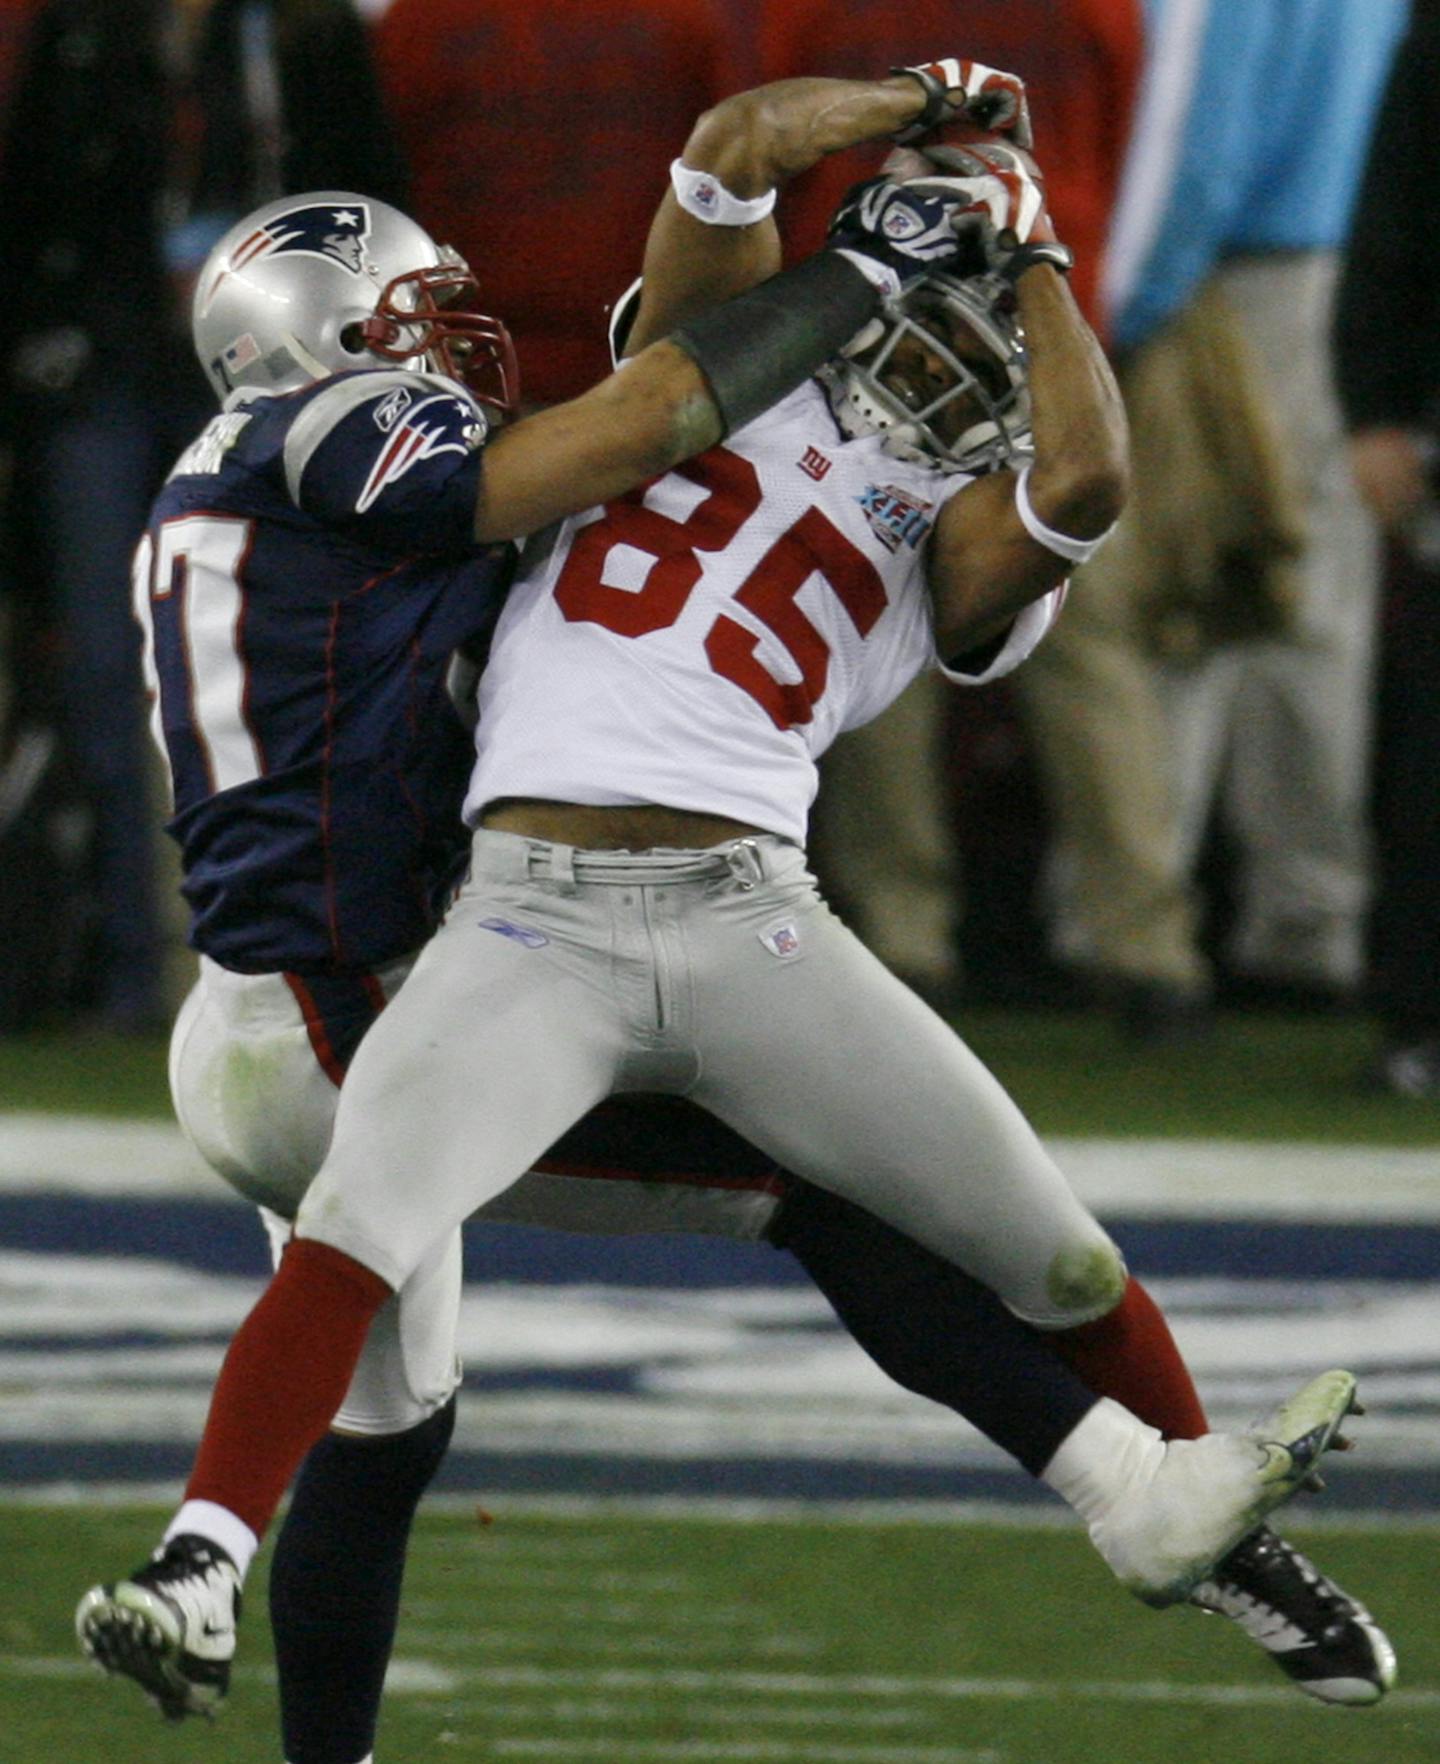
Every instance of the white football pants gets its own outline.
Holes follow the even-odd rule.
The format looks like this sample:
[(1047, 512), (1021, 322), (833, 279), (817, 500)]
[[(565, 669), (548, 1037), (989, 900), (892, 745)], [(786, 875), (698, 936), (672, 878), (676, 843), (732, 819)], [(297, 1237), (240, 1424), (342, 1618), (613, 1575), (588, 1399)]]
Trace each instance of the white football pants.
[(574, 1122), (611, 1092), (658, 1091), (689, 1096), (792, 1171), (870, 1210), (991, 1286), (1017, 1314), (1043, 1327), (1067, 1327), (1103, 1314), (1121, 1299), (1126, 1274), (1117, 1248), (1078, 1200), (1009, 1096), (953, 1031), (897, 979), (828, 911), (796, 846), (769, 836), (690, 853), (584, 851), (486, 830), (475, 838), (471, 875), (401, 990), (359, 1046), (341, 1094), (331, 1151), (298, 1211), (296, 1233), (340, 1248), (399, 1288), (473, 1211), (508, 1187)]
[[(277, 1262), (301, 1198), (328, 1150), (338, 1091), (315, 1057), (299, 1005), (280, 974), (240, 976), (202, 957), (200, 978), (182, 1006), (171, 1037), (169, 1067), (172, 1098), (181, 1127), (205, 1160), (246, 1197), (257, 1202)], [(347, 1396), (332, 1425), (345, 1432), (380, 1435), (402, 1431), (422, 1421), (446, 1402), (461, 1380), (454, 1345), (461, 1283), (461, 1240), (457, 1229), (431, 1242), (398, 1292), (384, 1306), (373, 1324)], [(410, 964), (403, 961), (379, 976), (388, 996), (397, 988)]]

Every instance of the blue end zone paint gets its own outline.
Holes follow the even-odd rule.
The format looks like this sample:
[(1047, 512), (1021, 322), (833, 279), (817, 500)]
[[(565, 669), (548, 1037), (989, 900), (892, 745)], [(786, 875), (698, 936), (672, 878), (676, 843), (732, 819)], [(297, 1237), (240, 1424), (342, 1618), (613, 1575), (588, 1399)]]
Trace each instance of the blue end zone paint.
[(1238, 1277), (1429, 1281), (1440, 1279), (1440, 1229), (1432, 1224), (1400, 1224), (1385, 1222), (1307, 1224), (1285, 1221), (1111, 1220), (1105, 1221), (1135, 1271), (1152, 1276), (1173, 1278), (1222, 1274)]
[(264, 1233), (256, 1213), (226, 1202), (97, 1198), (65, 1194), (24, 1194), (0, 1198), (0, 1245), (34, 1254), (149, 1257), (217, 1274), (266, 1276), (270, 1265)]
[[(632, 1498), (665, 1496), (817, 1501), (992, 1501), (1061, 1508), (1051, 1491), (1016, 1470), (962, 1469), (849, 1460), (708, 1458), (703, 1460), (596, 1456), (508, 1455), (458, 1450), (449, 1453), (433, 1485), (435, 1492)], [(192, 1465), (192, 1449), (178, 1444), (99, 1442), (80, 1448), (44, 1441), (9, 1441), (0, 1446), (0, 1487), (65, 1483), (182, 1485)], [(1411, 1513), (1440, 1511), (1440, 1469), (1365, 1472), (1332, 1462), (1326, 1471), (1327, 1493), (1314, 1509), (1316, 1516), (1344, 1511)], [(1309, 1514), (1303, 1495), (1292, 1509), (1297, 1523)]]
[[(1169, 1277), (1227, 1274), (1239, 1277), (1440, 1281), (1440, 1227), (1430, 1224), (1111, 1219), (1106, 1221), (1136, 1273)], [(219, 1274), (266, 1276), (270, 1262), (256, 1217), (234, 1203), (25, 1194), (0, 1198), (0, 1246), (36, 1253), (152, 1257)], [(793, 1258), (764, 1246), (690, 1237), (592, 1238), (511, 1226), (471, 1227), (466, 1231), (465, 1278), (471, 1282), (605, 1283), (654, 1288), (746, 1287), (808, 1284)]]
[[(766, 1435), (751, 1428), (725, 1456), (645, 1454), (629, 1436), (630, 1457), (603, 1455), (604, 1435), (565, 1441), (601, 1450), (545, 1452), (532, 1434), (519, 1454), (488, 1451), (483, 1428), (450, 1455), (438, 1485), (449, 1490), (614, 1496), (712, 1495), (733, 1498), (1047, 1501), (1051, 1497), (1018, 1471), (936, 1461), (933, 1450), (867, 1459), (861, 1439), (848, 1457), (783, 1449), (762, 1458)], [(1251, 1222), (1106, 1218), (1136, 1270), (1149, 1279), (1234, 1279), (1238, 1290), (1201, 1301), (1244, 1330), (1249, 1282), (1293, 1283), (1291, 1296), (1275, 1295), (1271, 1317), (1311, 1304), (1308, 1281), (1440, 1284), (1440, 1224)], [(0, 1252), (92, 1259), (138, 1258), (262, 1284), (270, 1266), (262, 1232), (252, 1212), (232, 1201), (128, 1198), (30, 1192), (0, 1197)], [(492, 1225), (468, 1232), (465, 1276), (474, 1288), (497, 1282), (554, 1291), (554, 1308), (564, 1310), (566, 1285), (613, 1286), (659, 1293), (661, 1306), (688, 1302), (662, 1296), (729, 1288), (809, 1290), (793, 1259), (762, 1246), (680, 1237), (602, 1240)], [(1326, 1509), (1440, 1511), (1440, 1465), (1413, 1445), (1414, 1429), (1435, 1416), (1436, 1344), (1371, 1335), (1362, 1371), (1391, 1385), (1386, 1407), (1401, 1438), (1385, 1466), (1336, 1459), (1327, 1470)], [(189, 1440), (84, 1438), (42, 1438), (46, 1424), (14, 1410), (11, 1440), (0, 1439), (0, 1485), (182, 1482), (191, 1462)], [(22, 1313), (12, 1307), (14, 1335), (0, 1334), (19, 1398), (43, 1393), (44, 1373), (27, 1393), (24, 1357), (133, 1350), (135, 1369), (174, 1343), (219, 1345), (221, 1334), (178, 1317), (174, 1336), (147, 1326), (128, 1328), (102, 1294), (93, 1314), (67, 1336), (65, 1317), (46, 1322), (43, 1334), (25, 1332)], [(579, 1366), (547, 1363), (472, 1365), (465, 1388), (478, 1407), (489, 1397), (603, 1395), (646, 1403), (656, 1396), (645, 1370), (670, 1359), (652, 1345), (633, 1356)], [(780, 1312), (787, 1352), (800, 1332), (835, 1333), (833, 1326), (786, 1300)], [(1229, 1369), (1243, 1380), (1269, 1376), (1264, 1316), (1256, 1314), (1249, 1362)], [(193, 1369), (154, 1374), (190, 1400), (198, 1393)], [(108, 1371), (96, 1388), (114, 1402), (117, 1389)], [(772, 1323), (751, 1322), (760, 1348)], [(1397, 1304), (1411, 1302), (1397, 1285)]]

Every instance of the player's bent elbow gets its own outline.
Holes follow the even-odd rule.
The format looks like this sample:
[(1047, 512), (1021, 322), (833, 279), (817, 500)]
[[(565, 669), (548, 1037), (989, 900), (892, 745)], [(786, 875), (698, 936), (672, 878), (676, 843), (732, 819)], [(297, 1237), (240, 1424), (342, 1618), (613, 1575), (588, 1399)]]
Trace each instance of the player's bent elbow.
[(1041, 520), (1054, 530), (1082, 540), (1105, 535), (1120, 517), (1130, 494), (1130, 475), (1127, 455), (1120, 449), (1107, 449), (1059, 462), (1036, 463), (1028, 483), (1030, 503)]
[(764, 89), (736, 93), (701, 113), (688, 136), (681, 157), (685, 165), (713, 173), (731, 194), (746, 200), (763, 195), (773, 184), (770, 147), (776, 130)]

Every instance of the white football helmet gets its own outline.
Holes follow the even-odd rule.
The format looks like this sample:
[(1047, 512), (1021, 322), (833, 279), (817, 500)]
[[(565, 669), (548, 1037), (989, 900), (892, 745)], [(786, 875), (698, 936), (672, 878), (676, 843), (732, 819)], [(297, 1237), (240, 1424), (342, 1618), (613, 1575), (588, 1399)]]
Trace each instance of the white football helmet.
[[(1032, 451), (1027, 362), (1012, 289), (994, 275), (960, 278), (936, 271), (919, 278), (886, 303), (881, 314), (844, 353), (819, 370), (838, 423), (848, 437), (879, 433), (887, 452), (943, 470), (976, 474), (996, 469)], [(924, 375), (904, 372), (910, 338), (922, 345), (930, 367)]]
[(222, 401), (237, 386), (274, 393), (294, 390), (335, 372), (394, 364), (439, 372), (463, 381), (484, 405), (507, 414), (518, 401), (518, 373), (512, 341), (503, 323), (478, 311), (479, 287), (467, 264), (448, 246), (438, 246), (416, 222), (383, 202), (346, 192), (319, 191), (273, 200), (237, 223), (213, 248), (199, 274), (192, 305), (192, 336), (201, 364)]

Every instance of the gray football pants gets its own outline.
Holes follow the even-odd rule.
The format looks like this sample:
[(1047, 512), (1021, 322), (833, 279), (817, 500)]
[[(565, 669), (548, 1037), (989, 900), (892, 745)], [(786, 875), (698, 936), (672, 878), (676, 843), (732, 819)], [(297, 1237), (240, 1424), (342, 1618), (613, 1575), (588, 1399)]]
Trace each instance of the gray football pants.
[(515, 1181), (558, 1136), (610, 1092), (681, 1093), (717, 1115), (787, 1168), (875, 1213), (988, 1284), (1022, 1317), (1053, 1329), (1092, 1319), (1119, 1302), (1126, 1275), (1117, 1248), (1078, 1200), (1011, 1099), (953, 1031), (863, 947), (822, 902), (799, 847), (770, 836), (688, 853), (579, 851), (510, 834), (477, 832), (470, 877), (400, 992), (361, 1043), (341, 1092), (331, 1150), (298, 1212), (297, 1235), (333, 1244), (398, 1287), (436, 1241)]

